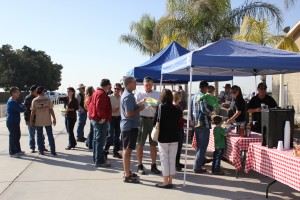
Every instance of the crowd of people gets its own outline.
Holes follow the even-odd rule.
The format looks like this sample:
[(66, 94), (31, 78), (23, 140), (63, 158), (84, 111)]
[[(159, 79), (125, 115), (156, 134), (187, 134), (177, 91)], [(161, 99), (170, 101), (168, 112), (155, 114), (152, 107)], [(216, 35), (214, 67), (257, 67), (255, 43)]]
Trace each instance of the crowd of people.
[[(187, 107), (187, 95), (180, 85), (177, 90), (164, 89), (160, 92), (153, 90), (154, 83), (151, 77), (145, 77), (143, 81), (144, 90), (134, 93), (136, 86), (136, 81), (134, 77), (126, 76), (123, 81), (124, 89), (120, 83), (115, 84), (112, 91), (112, 85), (109, 79), (102, 79), (99, 88), (87, 87), (82, 84), (77, 87), (78, 95), (73, 87), (67, 88), (67, 96), (58, 98), (59, 102), (63, 102), (65, 119), (65, 125), (68, 135), (68, 144), (65, 149), (70, 150), (75, 149), (78, 142), (85, 142), (87, 147), (94, 150), (92, 159), (96, 167), (111, 167), (111, 163), (107, 161), (110, 147), (113, 146), (113, 158), (123, 159), (124, 175), (124, 183), (139, 183), (139, 175), (144, 175), (148, 173), (143, 162), (144, 148), (147, 138), (149, 142), (151, 162), (150, 172), (156, 174), (162, 174), (163, 182), (155, 186), (168, 189), (173, 187), (172, 179), (176, 171), (182, 171), (183, 165), (180, 160), (184, 134), (183, 127), (186, 122), (183, 118), (183, 112)], [(228, 130), (222, 128), (223, 119), (219, 116), (212, 117), (212, 113), (217, 113), (223, 103), (230, 105), (230, 111), (226, 123), (245, 123), (248, 119), (246, 113), (251, 113), (256, 123), (253, 130), (259, 131), (261, 104), (267, 105), (271, 108), (278, 106), (273, 98), (267, 95), (265, 83), (260, 83), (257, 88), (258, 93), (246, 104), (239, 86), (227, 84), (218, 97), (214, 96), (215, 88), (203, 80), (199, 86), (199, 90), (191, 99), (192, 119), (191, 124), (194, 128), (197, 145), (193, 169), (194, 174), (206, 173), (207, 169), (203, 167), (206, 163), (213, 162), (212, 175), (223, 175), (220, 166), (221, 158), (226, 147), (225, 138)], [(20, 92), (17, 87), (10, 88), (10, 97), (7, 103), (7, 125), (9, 132), (9, 153), (11, 157), (17, 158), (26, 153), (21, 150), (20, 141), (21, 136), (20, 125), (20, 113), (23, 112), (29, 135), (29, 146), (32, 153), (36, 153), (36, 146), (40, 155), (49, 150), (45, 149), (45, 138), (43, 132), (44, 126), (46, 131), (52, 156), (57, 156), (52, 127), (57, 124), (52, 101), (45, 94), (45, 87), (32, 85), (30, 89), (30, 94), (25, 97), (24, 104), (19, 101)], [(206, 157), (206, 152), (209, 140), (211, 124), (214, 124), (215, 151), (212, 159)], [(130, 169), (131, 155), (136, 148), (137, 154), (137, 173), (133, 173)], [(158, 141), (154, 141), (151, 136), (151, 132), (157, 121), (160, 121)], [(90, 121), (90, 131), (86, 139), (84, 136), (84, 128), (88, 117)], [(158, 151), (161, 165), (161, 172), (157, 166), (157, 155)], [(75, 139), (74, 128), (78, 118), (77, 134)], [(155, 105), (146, 103), (150, 99), (157, 101)], [(35, 138), (37, 134), (37, 144)], [(122, 155), (118, 152), (122, 150)]]

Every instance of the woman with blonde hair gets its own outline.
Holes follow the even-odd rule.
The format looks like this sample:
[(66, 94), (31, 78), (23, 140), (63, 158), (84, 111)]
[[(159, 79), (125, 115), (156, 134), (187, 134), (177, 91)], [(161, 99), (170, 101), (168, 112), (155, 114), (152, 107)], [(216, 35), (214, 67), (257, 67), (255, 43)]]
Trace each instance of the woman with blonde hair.
[[(95, 91), (93, 87), (92, 86), (88, 86), (86, 89), (85, 93), (84, 106), (87, 111), (88, 109), (88, 107), (90, 98), (94, 92)], [(93, 130), (94, 128), (91, 122), (90, 125), (90, 131), (87, 138), (86, 142), (86, 146), (90, 149), (93, 149)]]
[(158, 117), (159, 110), (160, 108), (160, 122), (158, 142), (163, 178), (163, 183), (157, 184), (156, 183), (156, 187), (168, 189), (173, 188), (172, 181), (173, 177), (175, 174), (175, 167), (176, 153), (178, 149), (178, 144), (179, 138), (178, 131), (178, 127), (177, 125), (182, 115), (178, 109), (173, 105), (173, 98), (171, 90), (167, 89), (164, 89), (161, 94), (161, 105), (159, 105), (153, 119), (153, 125), (155, 125)]

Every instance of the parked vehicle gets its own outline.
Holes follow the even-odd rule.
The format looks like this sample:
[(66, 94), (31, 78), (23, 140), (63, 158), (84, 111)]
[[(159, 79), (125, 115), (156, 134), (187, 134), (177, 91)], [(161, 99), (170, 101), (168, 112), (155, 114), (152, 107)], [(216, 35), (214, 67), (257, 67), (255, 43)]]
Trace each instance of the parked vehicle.
[(51, 101), (55, 101), (59, 95), (59, 93), (57, 92), (51, 91), (47, 91), (45, 94), (45, 96), (49, 97), (51, 100)]
[(58, 93), (59, 97), (67, 97), (67, 94), (65, 93)]

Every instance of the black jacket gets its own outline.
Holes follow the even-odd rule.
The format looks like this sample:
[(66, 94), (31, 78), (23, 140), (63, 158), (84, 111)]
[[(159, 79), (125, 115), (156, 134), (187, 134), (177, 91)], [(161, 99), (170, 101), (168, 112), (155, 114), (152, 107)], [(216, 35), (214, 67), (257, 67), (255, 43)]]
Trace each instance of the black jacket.
[(26, 108), (26, 110), (24, 114), (24, 118), (26, 122), (30, 121), (31, 109), (30, 110), (32, 102), (35, 97), (33, 94), (30, 94), (26, 96), (24, 101), (24, 105)]
[[(178, 127), (179, 121), (182, 116), (180, 112), (173, 104), (169, 103), (166, 103), (161, 105), (161, 110), (160, 127), (160, 131), (159, 135), (158, 142), (163, 143), (167, 143), (178, 142), (179, 140)], [(153, 126), (154, 124), (155, 126), (158, 115), (158, 106), (157, 109), (153, 119)]]
[(75, 110), (73, 111), (68, 111), (66, 117), (69, 118), (77, 119), (76, 111), (77, 111), (79, 106), (78, 105), (78, 100), (75, 98), (72, 99), (70, 103), (69, 100), (69, 98), (67, 97), (61, 97), (60, 96), (59, 101), (63, 101), (64, 103), (64, 108), (73, 109)]

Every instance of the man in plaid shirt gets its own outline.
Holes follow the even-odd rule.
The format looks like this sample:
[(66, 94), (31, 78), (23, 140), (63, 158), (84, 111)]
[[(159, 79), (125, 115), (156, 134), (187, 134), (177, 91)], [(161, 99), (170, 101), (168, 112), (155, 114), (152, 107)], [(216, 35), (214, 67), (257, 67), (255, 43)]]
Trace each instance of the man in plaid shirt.
[(207, 93), (208, 83), (205, 81), (201, 81), (199, 87), (200, 89), (198, 93), (195, 94), (192, 100), (192, 117), (195, 125), (196, 123), (197, 125), (197, 120), (201, 120), (200, 121), (201, 126), (197, 127), (194, 128), (197, 144), (197, 149), (194, 164), (194, 169), (193, 167), (194, 173), (200, 174), (198, 173), (205, 173), (206, 171), (207, 170), (201, 167), (205, 164), (205, 156), (207, 148), (209, 142), (209, 138), (211, 125), (211, 111), (208, 109), (207, 104), (205, 99), (201, 100), (199, 104), (197, 101), (201, 95), (203, 95)]

